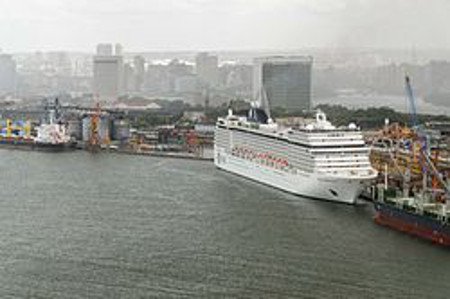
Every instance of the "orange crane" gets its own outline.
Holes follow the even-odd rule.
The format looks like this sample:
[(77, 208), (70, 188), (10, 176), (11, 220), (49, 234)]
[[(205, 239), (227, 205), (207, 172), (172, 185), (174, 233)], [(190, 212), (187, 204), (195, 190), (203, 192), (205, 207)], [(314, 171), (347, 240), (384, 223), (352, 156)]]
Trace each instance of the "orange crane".
[(101, 143), (99, 131), (100, 128), (101, 112), (100, 104), (97, 101), (96, 108), (96, 109), (94, 113), (91, 117), (90, 128), (90, 132), (89, 145), (88, 147), (91, 152), (97, 152), (100, 148)]

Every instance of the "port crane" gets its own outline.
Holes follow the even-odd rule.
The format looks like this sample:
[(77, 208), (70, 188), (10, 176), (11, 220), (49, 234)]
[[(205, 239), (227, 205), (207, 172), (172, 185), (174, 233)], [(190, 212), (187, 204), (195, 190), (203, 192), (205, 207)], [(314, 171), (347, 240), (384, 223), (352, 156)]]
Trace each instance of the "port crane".
[[(447, 195), (450, 194), (450, 188), (444, 180), (433, 162), (429, 152), (427, 142), (427, 138), (420, 128), (417, 121), (417, 114), (416, 103), (412, 87), (411, 80), (407, 74), (405, 77), (405, 86), (407, 97), (409, 101), (411, 112), (410, 110), (411, 122), (412, 128), (415, 133), (415, 139), (419, 140), (420, 143), (419, 150), (422, 166), (422, 170), (424, 178), (424, 186), (426, 183), (426, 178), (427, 166), (429, 170), (430, 169), (433, 176), (434, 184), (432, 185), (436, 185), (440, 184), (445, 190), (441, 190), (447, 193)], [(414, 144), (411, 145), (414, 146)]]
[(101, 110), (99, 102), (98, 104), (97, 102), (95, 111), (91, 118), (90, 129), (90, 134), (88, 146), (91, 152), (97, 152), (100, 148), (101, 143), (99, 129), (100, 131), (100, 122)]
[(405, 88), (411, 111), (410, 113), (411, 121), (412, 128), (417, 128), (417, 111), (415, 101), (415, 99), (411, 83), (411, 81), (408, 75), (406, 75), (405, 78)]

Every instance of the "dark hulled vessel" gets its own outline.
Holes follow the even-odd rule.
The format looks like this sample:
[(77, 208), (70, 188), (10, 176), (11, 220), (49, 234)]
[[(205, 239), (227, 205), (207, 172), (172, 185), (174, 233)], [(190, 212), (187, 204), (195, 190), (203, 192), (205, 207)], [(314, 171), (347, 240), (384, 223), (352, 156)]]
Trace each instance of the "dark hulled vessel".
[(3, 148), (13, 149), (32, 150), (49, 151), (54, 152), (63, 151), (75, 148), (75, 144), (71, 139), (66, 129), (66, 125), (60, 120), (58, 109), (59, 109), (59, 101), (56, 99), (54, 104), (45, 106), (48, 111), (48, 117), (47, 121), (43, 121), (40, 125), (36, 127), (36, 136), (32, 135), (30, 122), (23, 123), (19, 121), (15, 125), (10, 119), (6, 120), (6, 126), (0, 131), (0, 147)]
[(428, 240), (446, 246), (450, 246), (450, 213), (445, 204), (434, 203), (425, 204), (421, 207), (414, 202), (410, 197), (404, 199), (400, 199), (380, 201), (375, 202), (375, 206), (376, 214), (374, 219), (376, 223)]
[(400, 206), (392, 202), (376, 202), (375, 207), (376, 213), (375, 220), (378, 224), (387, 226), (400, 231), (446, 246), (450, 246), (450, 221), (448, 217), (448, 211), (446, 216), (437, 213), (424, 211), (420, 212), (413, 208), (414, 207), (404, 205)]

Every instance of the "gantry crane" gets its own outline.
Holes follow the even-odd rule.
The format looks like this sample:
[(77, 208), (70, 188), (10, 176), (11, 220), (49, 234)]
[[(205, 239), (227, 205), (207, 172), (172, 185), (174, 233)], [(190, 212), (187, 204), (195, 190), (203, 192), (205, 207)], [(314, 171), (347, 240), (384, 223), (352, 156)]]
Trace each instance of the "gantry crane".
[[(419, 141), (420, 144), (419, 149), (419, 153), (420, 161), (422, 168), (422, 172), (424, 184), (424, 188), (425, 190), (427, 172), (430, 171), (432, 175), (433, 185), (434, 186), (440, 185), (447, 194), (450, 194), (450, 188), (444, 180), (433, 162), (433, 160), (430, 156), (429, 147), (426, 135), (422, 131), (419, 126), (417, 120), (417, 116), (416, 103), (410, 79), (407, 74), (405, 77), (405, 86), (407, 97), (409, 101), (411, 110), (410, 112), (411, 118), (411, 125), (415, 133), (415, 140)], [(435, 154), (439, 157), (439, 152)], [(435, 161), (438, 159), (434, 159)]]

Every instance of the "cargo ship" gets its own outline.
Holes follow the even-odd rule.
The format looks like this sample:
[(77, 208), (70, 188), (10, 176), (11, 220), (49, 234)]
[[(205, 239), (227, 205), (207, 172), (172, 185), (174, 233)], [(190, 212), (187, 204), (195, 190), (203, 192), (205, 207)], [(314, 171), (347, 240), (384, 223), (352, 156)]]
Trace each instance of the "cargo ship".
[(71, 139), (66, 129), (66, 127), (58, 118), (58, 108), (59, 104), (57, 100), (56, 100), (54, 105), (45, 107), (48, 111), (48, 119), (35, 128), (36, 134), (33, 136), (30, 122), (25, 122), (19, 121), (14, 123), (9, 119), (7, 119), (0, 133), (0, 147), (3, 148), (29, 150), (53, 151), (54, 152), (67, 150), (75, 148), (75, 144)]
[(18, 122), (13, 123), (11, 119), (7, 119), (7, 120), (1, 123), (0, 125), (2, 128), (0, 132), (0, 147), (4, 148), (23, 149), (31, 149), (35, 143), (34, 136), (31, 135), (31, 126), (30, 122), (16, 121)]
[(412, 128), (393, 126), (389, 127), (386, 120), (386, 126), (379, 138), (381, 142), (372, 146), (372, 159), (373, 165), (380, 170), (380, 180), (384, 175), (384, 183), (379, 183), (375, 189), (374, 203), (375, 213), (374, 222), (444, 246), (450, 246), (450, 189), (448, 178), (450, 173), (444, 158), (448, 157), (446, 147), (435, 146), (446, 142), (440, 139), (433, 141), (433, 136), (417, 123), (415, 107), (415, 101), (410, 80), (406, 75), (405, 80), (406, 92), (412, 108)]
[(412, 197), (392, 196), (383, 196), (382, 187), (379, 192), (379, 197), (374, 204), (376, 212), (374, 219), (377, 224), (389, 227), (399, 231), (425, 239), (444, 246), (450, 246), (450, 206), (447, 202), (436, 202), (431, 193), (423, 193)]
[(408, 234), (446, 246), (450, 246), (450, 197), (448, 181), (448, 168), (442, 159), (442, 150), (438, 149), (431, 150), (428, 137), (420, 129), (412, 129), (409, 133), (396, 134), (383, 140), (384, 147), (377, 148), (375, 144), (372, 148), (372, 163), (380, 172), (380, 182), (384, 175), (384, 183), (380, 183), (376, 189), (374, 200), (375, 215), (374, 220), (377, 224), (383, 225)]

